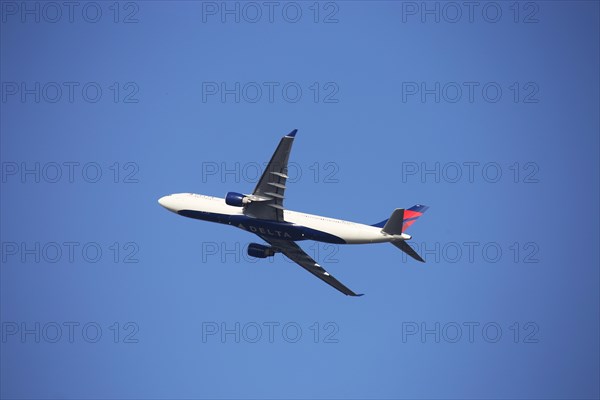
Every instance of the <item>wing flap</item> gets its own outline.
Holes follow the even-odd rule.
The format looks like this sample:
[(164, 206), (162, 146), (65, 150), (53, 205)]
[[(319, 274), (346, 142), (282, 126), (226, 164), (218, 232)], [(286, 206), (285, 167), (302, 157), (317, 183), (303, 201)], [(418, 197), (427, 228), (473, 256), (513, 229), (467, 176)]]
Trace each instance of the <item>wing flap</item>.
[(286, 187), (285, 185), (273, 182), (268, 182), (268, 186), (269, 185), (282, 189), (284, 189), (285, 191)]
[(271, 171), (270, 174), (286, 179), (290, 178), (287, 176), (289, 175), (283, 174), (285, 173)]

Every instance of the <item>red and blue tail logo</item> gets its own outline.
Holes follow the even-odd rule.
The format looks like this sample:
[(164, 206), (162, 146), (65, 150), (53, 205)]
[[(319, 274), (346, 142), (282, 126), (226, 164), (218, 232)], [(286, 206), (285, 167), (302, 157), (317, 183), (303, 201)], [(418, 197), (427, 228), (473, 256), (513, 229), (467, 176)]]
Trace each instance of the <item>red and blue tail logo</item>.
[(411, 226), (418, 218), (424, 214), (429, 207), (422, 205), (416, 205), (404, 211), (404, 217), (403, 221), (402, 232), (405, 232), (407, 228)]
[[(402, 233), (410, 226), (421, 216), (422, 216), (429, 207), (422, 205), (416, 205), (404, 211), (402, 223)], [(383, 228), (390, 219), (386, 219), (376, 224), (370, 225), (376, 227)]]

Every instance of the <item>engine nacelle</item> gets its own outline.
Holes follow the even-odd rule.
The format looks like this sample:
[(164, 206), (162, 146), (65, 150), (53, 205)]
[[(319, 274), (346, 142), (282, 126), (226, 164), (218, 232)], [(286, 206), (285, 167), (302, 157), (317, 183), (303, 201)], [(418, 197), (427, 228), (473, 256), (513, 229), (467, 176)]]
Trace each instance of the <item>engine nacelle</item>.
[(250, 202), (247, 196), (244, 195), (240, 193), (232, 192), (228, 192), (225, 199), (226, 204), (237, 207), (242, 207), (248, 203)]
[(250, 243), (247, 250), (249, 256), (257, 258), (266, 258), (274, 255), (275, 251), (271, 247), (262, 245), (255, 243)]

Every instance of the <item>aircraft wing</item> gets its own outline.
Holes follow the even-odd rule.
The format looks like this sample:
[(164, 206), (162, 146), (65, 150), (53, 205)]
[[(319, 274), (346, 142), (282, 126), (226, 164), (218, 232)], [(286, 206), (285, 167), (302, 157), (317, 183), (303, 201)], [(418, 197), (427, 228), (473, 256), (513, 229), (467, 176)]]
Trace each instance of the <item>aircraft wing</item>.
[(313, 259), (300, 248), (295, 242), (258, 235), (272, 246), (276, 251), (280, 252), (312, 274), (346, 295), (353, 296), (362, 296), (362, 294), (357, 294), (344, 285), (336, 279), (323, 268)]
[(259, 200), (253, 201), (245, 206), (245, 214), (252, 217), (256, 218), (279, 221), (283, 221), (283, 202), (288, 169), (288, 162), (294, 138), (297, 131), (296, 129), (282, 138), (279, 144), (252, 194)]

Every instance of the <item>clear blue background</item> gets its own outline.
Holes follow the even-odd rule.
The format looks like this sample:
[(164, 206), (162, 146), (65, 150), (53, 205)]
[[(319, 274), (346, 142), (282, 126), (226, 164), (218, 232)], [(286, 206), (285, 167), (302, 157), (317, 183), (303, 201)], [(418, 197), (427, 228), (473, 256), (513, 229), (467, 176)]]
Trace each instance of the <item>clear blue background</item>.
[[(209, 15), (203, 23), (202, 2), (138, 2), (137, 24), (114, 23), (107, 1), (100, 23), (86, 23), (77, 12), (75, 22), (39, 23), (10, 15), (0, 26), (0, 69), (2, 82), (97, 82), (105, 89), (100, 102), (50, 102), (11, 97), (1, 102), (1, 162), (98, 162), (104, 177), (95, 185), (76, 176), (75, 182), (36, 183), (9, 176), (1, 187), (2, 242), (98, 242), (105, 252), (100, 262), (34, 262), (11, 256), (1, 266), (1, 321), (5, 323), (97, 322), (104, 330), (99, 343), (62, 339), (57, 343), (10, 336), (0, 344), (0, 393), (3, 398), (530, 398), (599, 398), (599, 81), (599, 7), (597, 2), (538, 2), (537, 23), (514, 22), (510, 3), (501, 3), (502, 17), (498, 23), (486, 22), (477, 11), (471, 24), (465, 14), (457, 24), (410, 16), (404, 22), (401, 2), (338, 2), (337, 23), (314, 23), (310, 2), (303, 3), (300, 23), (287, 23), (277, 11), (274, 22), (240, 23)], [(477, 253), (473, 263), (464, 255), (455, 264), (442, 257), (419, 265), (389, 245), (341, 246), (326, 269), (364, 297), (347, 298), (282, 258), (252, 262), (242, 257), (246, 244), (259, 239), (237, 229), (176, 217), (155, 202), (166, 193), (193, 192), (223, 197), (227, 191), (249, 192), (255, 184), (232, 176), (202, 178), (203, 164), (214, 162), (228, 166), (267, 162), (281, 135), (299, 128), (291, 159), (302, 167), (303, 177), (289, 186), (285, 205), (291, 209), (368, 223), (386, 219), (393, 209), (421, 203), (432, 207), (410, 230), (417, 243), (497, 242), (504, 254), (493, 264)], [(498, 82), (504, 90), (500, 102), (473, 101), (402, 100), (402, 82)], [(274, 102), (220, 101), (217, 96), (202, 101), (202, 82), (298, 82), (304, 90), (302, 99), (294, 104), (277, 95)], [(463, 177), (458, 183), (411, 176), (402, 181), (402, 163), (471, 162), (498, 162), (504, 170), (499, 183), (488, 183), (478, 174), (472, 183)], [(277, 329), (273, 344), (264, 337), (257, 343), (214, 336), (202, 341), (202, 325), (206, 323), (297, 323), (304, 332), (298, 343), (288, 343)], [(498, 343), (488, 343), (477, 329), (473, 344), (464, 335), (457, 343), (416, 335), (403, 340), (402, 330), (408, 323), (444, 326), (453, 322), (497, 323), (504, 331)], [(107, 248), (112, 242), (138, 244), (137, 264), (114, 263)], [(508, 88), (513, 82), (538, 84), (537, 103), (513, 102)], [(110, 164), (136, 162), (138, 183), (112, 183)], [(508, 165), (535, 162), (539, 183), (514, 183)], [(314, 102), (309, 87), (313, 82), (338, 84), (337, 103)], [(135, 82), (137, 103), (113, 103), (108, 85)], [(509, 248), (512, 242), (537, 244), (536, 263), (515, 262)], [(136, 343), (114, 343), (109, 325), (137, 323)], [(514, 342), (510, 326), (515, 323), (537, 325), (536, 343)], [(313, 163), (335, 162), (337, 184), (314, 179)], [(207, 242), (239, 249), (239, 257), (202, 254)], [(324, 343), (325, 323), (335, 323), (337, 343)], [(315, 344), (310, 326), (319, 322), (321, 336)]]

